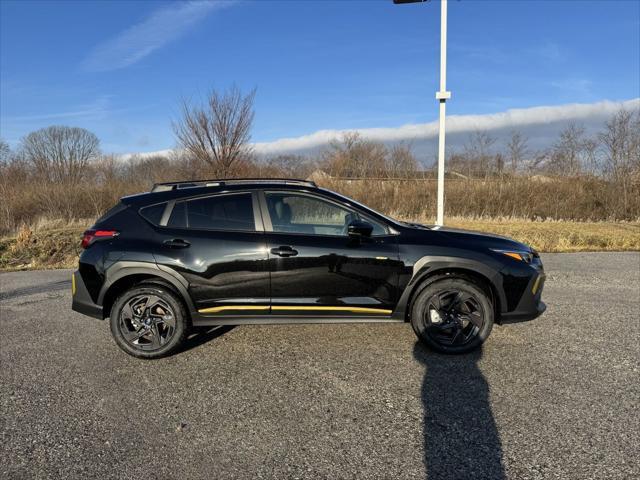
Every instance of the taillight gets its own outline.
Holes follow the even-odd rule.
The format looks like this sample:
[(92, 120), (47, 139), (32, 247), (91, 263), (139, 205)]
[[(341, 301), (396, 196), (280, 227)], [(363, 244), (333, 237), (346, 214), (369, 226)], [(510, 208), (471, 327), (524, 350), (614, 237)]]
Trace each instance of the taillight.
[(81, 247), (84, 249), (88, 248), (95, 240), (99, 239), (108, 238), (112, 238), (118, 235), (119, 232), (112, 230), (88, 230), (84, 232), (81, 244)]

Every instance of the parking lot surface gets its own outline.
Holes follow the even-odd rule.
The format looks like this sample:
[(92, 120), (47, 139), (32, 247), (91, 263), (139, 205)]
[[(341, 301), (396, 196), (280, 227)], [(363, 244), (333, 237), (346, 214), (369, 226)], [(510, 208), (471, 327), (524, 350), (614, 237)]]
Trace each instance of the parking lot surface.
[(271, 478), (588, 479), (627, 479), (639, 477), (640, 415), (640, 253), (544, 254), (548, 278), (543, 297), (549, 308), (539, 320), (496, 328), (481, 352), (457, 357), (438, 355), (418, 345), (409, 324), (251, 326), (202, 331), (190, 339), (185, 350), (169, 358), (153, 361), (137, 360), (120, 351), (111, 340), (108, 324), (70, 311), (70, 270), (0, 273), (0, 477), (5, 478)]

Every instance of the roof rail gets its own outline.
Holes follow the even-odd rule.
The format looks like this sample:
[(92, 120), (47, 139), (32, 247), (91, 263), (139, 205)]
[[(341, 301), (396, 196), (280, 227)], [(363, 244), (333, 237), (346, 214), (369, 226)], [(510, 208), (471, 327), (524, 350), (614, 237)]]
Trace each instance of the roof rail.
[(232, 179), (219, 179), (195, 180), (172, 182), (155, 183), (150, 192), (156, 192), (169, 191), (178, 189), (200, 187), (207, 187), (242, 184), (249, 183), (277, 183), (297, 185), (304, 185), (313, 187), (317, 187), (316, 183), (310, 180), (281, 178), (236, 178)]

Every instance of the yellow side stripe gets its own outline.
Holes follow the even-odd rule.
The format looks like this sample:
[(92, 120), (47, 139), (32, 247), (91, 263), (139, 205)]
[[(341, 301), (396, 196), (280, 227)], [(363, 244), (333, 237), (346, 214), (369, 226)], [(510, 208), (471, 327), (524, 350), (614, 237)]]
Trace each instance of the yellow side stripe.
[[(309, 311), (344, 311), (364, 313), (391, 314), (393, 310), (361, 307), (331, 306), (272, 306), (271, 310), (288, 311), (298, 311), (302, 310)], [(238, 305), (226, 305), (224, 306), (212, 307), (198, 310), (199, 313), (216, 313), (229, 310), (269, 310), (270, 306)]]
[(75, 296), (76, 292), (76, 286), (75, 273), (72, 273), (72, 296)]
[(373, 308), (359, 307), (335, 306), (272, 306), (272, 310), (299, 310), (322, 311), (345, 311), (367, 313), (392, 314), (391, 310)]
[(269, 310), (269, 306), (244, 305), (243, 305), (227, 305), (223, 306), (213, 307), (202, 309), (198, 309), (199, 313), (215, 313), (227, 310)]

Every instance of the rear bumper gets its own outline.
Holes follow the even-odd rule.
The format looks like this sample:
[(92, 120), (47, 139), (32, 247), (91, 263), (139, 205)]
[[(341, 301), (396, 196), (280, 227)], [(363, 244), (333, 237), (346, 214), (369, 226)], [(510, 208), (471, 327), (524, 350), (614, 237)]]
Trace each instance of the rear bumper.
[(104, 319), (102, 306), (95, 304), (91, 298), (79, 272), (75, 271), (72, 275), (72, 310), (88, 316), (102, 320)]
[(546, 309), (546, 305), (541, 299), (545, 278), (545, 274), (542, 272), (534, 276), (529, 283), (516, 309), (510, 312), (502, 312), (498, 324), (506, 324), (522, 322), (533, 320), (543, 314)]

